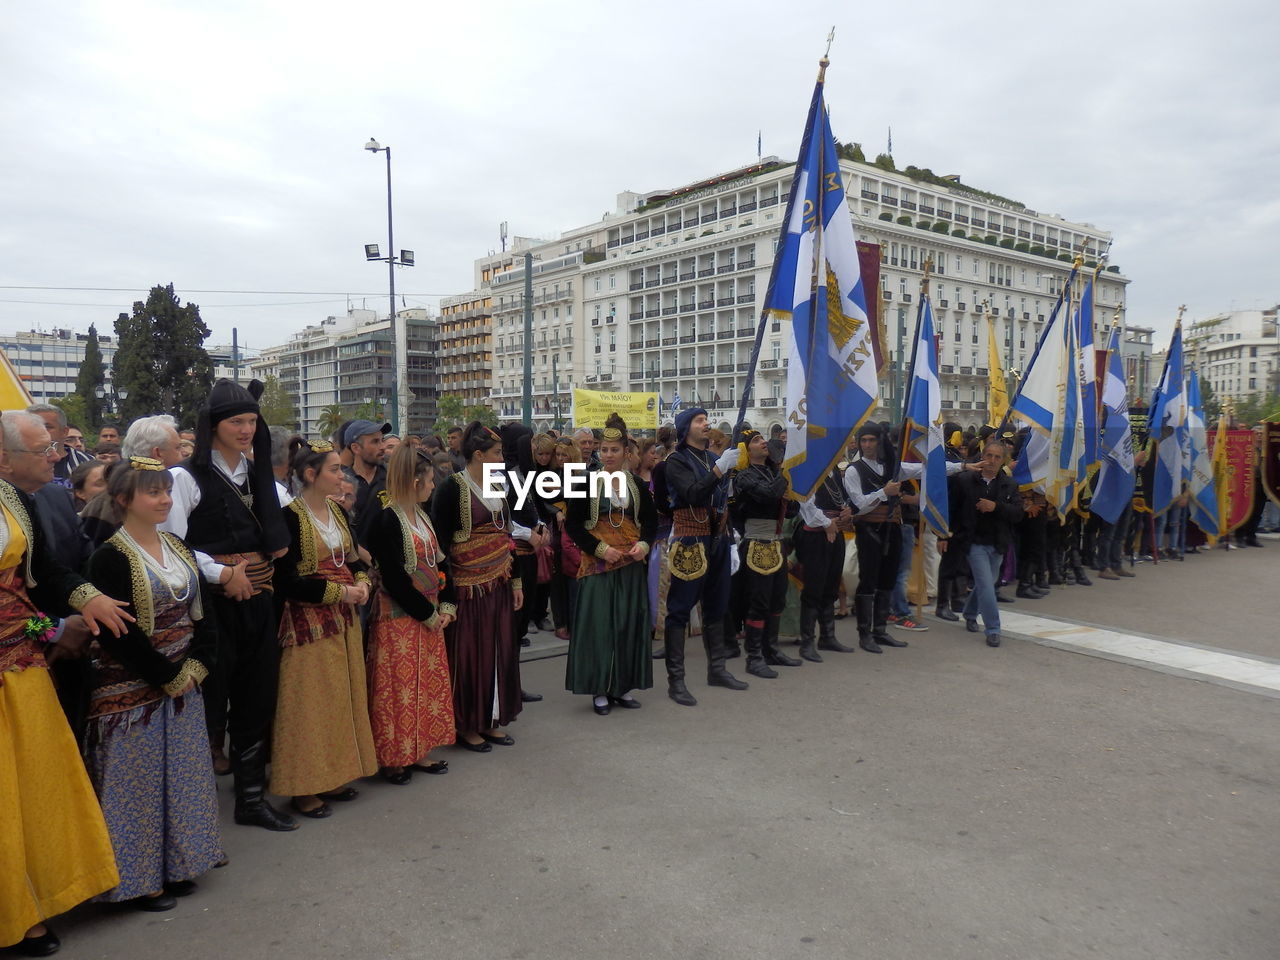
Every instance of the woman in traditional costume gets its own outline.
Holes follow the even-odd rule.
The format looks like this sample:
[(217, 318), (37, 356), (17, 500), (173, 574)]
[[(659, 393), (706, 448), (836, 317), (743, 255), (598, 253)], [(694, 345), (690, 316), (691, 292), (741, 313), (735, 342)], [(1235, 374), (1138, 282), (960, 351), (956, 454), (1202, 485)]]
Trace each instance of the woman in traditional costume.
[(435, 476), (431, 456), (406, 444), (397, 449), (388, 463), (386, 486), (390, 501), (371, 523), (368, 547), (379, 569), (382, 584), (372, 618), (368, 660), (372, 730), (382, 777), (395, 785), (408, 784), (414, 769), (433, 774), (447, 773), (447, 761), (427, 761), (431, 749), (455, 742), (453, 699), (443, 632), (453, 616), (438, 609), (444, 556), (424, 507), (434, 490)]
[(502, 468), (503, 454), (500, 436), (490, 428), (474, 421), (465, 429), (461, 449), (468, 465), (442, 486), (434, 498), (433, 526), (448, 557), (446, 585), (441, 597), (441, 611), (455, 616), (445, 633), (453, 691), (457, 746), (477, 752), (490, 752), (492, 744), (511, 745), (515, 740), (499, 729), (514, 720), (522, 709), (518, 647), (513, 639), (513, 611), (523, 605), (522, 581), (512, 577), (513, 523), (507, 498), (485, 496), (485, 465)]
[(357, 610), (369, 597), (369, 581), (342, 508), (329, 499), (341, 493), (343, 474), (340, 459), (329, 442), (291, 444), (294, 475), (302, 484), (301, 493), (282, 510), (291, 541), (286, 555), (276, 562), (275, 586), (283, 602), (279, 634), (281, 657), (278, 701), (273, 731), (271, 792), (291, 796), (293, 810), (314, 820), (328, 817), (333, 812), (326, 801), (349, 801), (359, 794), (347, 782), (378, 772), (370, 723), (361, 628)]
[[(131, 616), (118, 609), (126, 604), (106, 596), (76, 574), (60, 566), (45, 541), (31, 499), (7, 481), (0, 481), (0, 812), (0, 946), (28, 956), (48, 956), (58, 949), (61, 941), (44, 921), (118, 885), (119, 879), (108, 831), (73, 735), (53, 689), (44, 653), (55, 629), (46, 614), (63, 617), (79, 609), (84, 621), (71, 617), (65, 630), (125, 632)], [(6, 414), (0, 464), (7, 456), (47, 456), (45, 449), (30, 449), (11, 418), (34, 415)]]
[(134, 457), (113, 472), (108, 491), (123, 525), (89, 559), (90, 581), (111, 595), (128, 598), (135, 622), (122, 637), (100, 636), (94, 652), (97, 683), (90, 700), (86, 762), (107, 823), (121, 882), (99, 899), (110, 902), (131, 901), (142, 910), (163, 911), (176, 906), (175, 897), (193, 892), (196, 878), (223, 861), (216, 789), (200, 685), (213, 665), (217, 641), (206, 584), (189, 549), (175, 536), (157, 530), (172, 508), (172, 476), (157, 459)]
[(628, 458), (626, 424), (615, 412), (607, 419), (599, 450), (602, 472), (621, 472), (626, 479), (622, 490), (597, 489), (593, 475), (587, 487), (593, 496), (568, 500), (567, 530), (582, 552), (578, 575), (578, 596), (567, 661), (566, 688), (576, 694), (592, 695), (595, 713), (606, 716), (614, 705), (632, 710), (641, 706), (631, 692), (652, 686), (652, 668), (646, 568), (649, 546), (657, 527), (657, 516), (650, 493), (626, 467)]

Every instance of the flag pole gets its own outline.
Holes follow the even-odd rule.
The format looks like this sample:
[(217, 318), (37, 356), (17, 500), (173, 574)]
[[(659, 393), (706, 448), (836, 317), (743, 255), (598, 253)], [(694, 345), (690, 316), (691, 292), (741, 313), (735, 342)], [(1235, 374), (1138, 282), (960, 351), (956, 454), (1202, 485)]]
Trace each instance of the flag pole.
[[(907, 388), (903, 410), (903, 418), (901, 438), (898, 454), (897, 474), (900, 479), (903, 456), (905, 452), (909, 434), (907, 413), (910, 409), (915, 380), (915, 367), (917, 362), (924, 308), (928, 292), (933, 263), (932, 257), (927, 257), (924, 264), (917, 307), (917, 322), (913, 341), (911, 361), (907, 371)], [(924, 575), (923, 552), (924, 517), (922, 511), (917, 509), (917, 530), (913, 550), (911, 571), (909, 576), (910, 586), (915, 593), (917, 619), (922, 616), (923, 597), (928, 579)], [(923, 482), (917, 486), (923, 491)]]
[(1076, 275), (1083, 262), (1078, 256), (1075, 261), (1048, 321), (1042, 331), (1032, 356), (1022, 371), (1017, 388), (1013, 396), (1009, 398), (1009, 406), (996, 433), (997, 437), (1001, 435), (1007, 426), (1016, 402), (1020, 397), (1024, 386), (1044, 344), (1047, 335), (1054, 325), (1063, 305), (1064, 300), (1069, 294), (1073, 286)]
[(898, 449), (898, 462), (894, 470), (895, 480), (900, 479), (901, 472), (902, 454), (905, 449), (909, 435), (906, 414), (911, 405), (911, 397), (914, 381), (914, 373), (920, 336), (920, 331), (923, 319), (923, 310), (925, 298), (928, 294), (929, 278), (933, 263), (931, 255), (925, 259), (917, 309), (916, 327), (912, 340), (912, 348), (911, 359), (906, 371), (904, 403), (902, 409), (903, 418)]
[[(775, 257), (748, 364), (747, 374), (743, 386), (735, 429), (746, 421), (746, 414), (751, 401), (763, 339), (770, 320), (771, 305), (777, 280), (778, 257)], [(826, 51), (819, 62), (819, 69), (814, 96), (814, 103), (811, 107), (809, 121), (802, 137), (800, 155), (802, 159), (805, 147), (814, 133), (812, 122), (815, 117), (814, 105), (822, 107), (825, 71), (830, 62), (828, 57), (835, 30), (834, 25), (828, 35)], [(791, 223), (799, 186), (799, 176), (793, 176), (786, 209), (781, 224), (780, 235), (784, 240)]]

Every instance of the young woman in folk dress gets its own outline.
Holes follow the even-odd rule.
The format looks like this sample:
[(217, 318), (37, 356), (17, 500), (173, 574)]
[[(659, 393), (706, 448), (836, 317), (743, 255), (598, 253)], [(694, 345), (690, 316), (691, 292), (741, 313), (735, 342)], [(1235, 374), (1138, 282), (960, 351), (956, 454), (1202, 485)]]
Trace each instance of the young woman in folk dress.
[(652, 686), (646, 562), (658, 519), (649, 490), (629, 470), (626, 425), (615, 412), (607, 419), (599, 450), (602, 471), (625, 473), (626, 482), (620, 496), (605, 489), (591, 497), (568, 500), (567, 530), (582, 552), (578, 575), (578, 596), (567, 661), (566, 688), (576, 694), (592, 695), (595, 713), (606, 716), (614, 705), (632, 710), (640, 706), (631, 691)]
[(362, 639), (358, 608), (369, 599), (369, 579), (342, 509), (329, 498), (341, 494), (343, 476), (340, 458), (328, 441), (309, 445), (299, 439), (293, 443), (293, 470), (302, 487), (301, 494), (282, 510), (291, 539), (287, 554), (275, 562), (275, 588), (284, 602), (280, 625), (281, 656), (278, 701), (273, 731), (271, 792), (292, 797), (293, 810), (317, 820), (332, 814), (327, 802), (353, 800), (358, 793), (346, 783), (378, 772), (370, 723)]
[(175, 536), (158, 530), (172, 507), (172, 477), (159, 460), (134, 456), (113, 473), (108, 489), (122, 526), (89, 558), (90, 581), (110, 595), (127, 598), (136, 621), (121, 638), (103, 633), (95, 646), (95, 686), (90, 703), (86, 763), (105, 816), (120, 875), (120, 884), (98, 898), (110, 902), (132, 901), (137, 908), (155, 912), (175, 907), (174, 897), (193, 892), (195, 879), (222, 861), (217, 798), (200, 685), (214, 664), (217, 638), (207, 587), (188, 548)]
[(441, 611), (455, 615), (445, 634), (453, 689), (457, 746), (477, 752), (489, 752), (494, 744), (510, 746), (516, 741), (499, 729), (515, 719), (522, 708), (519, 667), (519, 649), (513, 639), (513, 611), (523, 604), (522, 581), (511, 576), (513, 552), (511, 508), (506, 497), (484, 496), (484, 466), (503, 464), (503, 450), (497, 432), (475, 421), (465, 429), (461, 447), (468, 466), (444, 483), (433, 499), (433, 524), (448, 559), (446, 584), (441, 596)]
[(390, 501), (371, 523), (368, 546), (382, 577), (372, 622), (368, 656), (372, 729), (382, 776), (392, 784), (408, 784), (414, 770), (435, 774), (447, 773), (447, 761), (426, 761), (431, 749), (455, 742), (453, 700), (443, 631), (453, 617), (438, 610), (444, 556), (424, 508), (434, 489), (435, 475), (431, 456), (406, 444), (397, 449), (388, 463), (386, 487)]

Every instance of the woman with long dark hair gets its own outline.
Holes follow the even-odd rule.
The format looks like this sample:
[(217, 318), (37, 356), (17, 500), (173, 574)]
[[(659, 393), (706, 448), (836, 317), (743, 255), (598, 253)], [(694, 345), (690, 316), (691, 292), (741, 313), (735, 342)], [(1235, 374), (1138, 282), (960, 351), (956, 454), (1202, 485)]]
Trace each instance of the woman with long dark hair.
[(301, 493), (282, 510), (291, 541), (287, 553), (276, 562), (275, 583), (283, 602), (279, 634), (281, 649), (279, 696), (273, 732), (271, 792), (292, 797), (292, 809), (304, 816), (319, 820), (332, 814), (327, 801), (349, 801), (358, 795), (348, 781), (378, 772), (369, 716), (362, 636), (357, 609), (369, 599), (369, 579), (343, 510), (331, 498), (341, 492), (343, 476), (340, 458), (328, 441), (311, 444), (296, 439), (291, 445), (293, 473), (301, 485)]
[(641, 706), (631, 692), (652, 686), (646, 562), (658, 520), (649, 491), (627, 467), (628, 451), (625, 421), (615, 413), (608, 417), (599, 448), (601, 472), (623, 477), (622, 489), (597, 489), (589, 484), (590, 497), (568, 500), (567, 529), (583, 553), (578, 571), (579, 589), (567, 663), (566, 686), (574, 694), (592, 695), (595, 713), (606, 716), (614, 705), (631, 709)]
[(371, 523), (368, 547), (380, 572), (382, 582), (371, 622), (368, 663), (373, 734), (382, 777), (395, 785), (407, 784), (414, 769), (433, 774), (447, 773), (447, 761), (426, 761), (431, 749), (455, 742), (453, 704), (444, 633), (453, 616), (438, 609), (444, 557), (425, 508), (436, 483), (431, 456), (405, 444), (394, 452), (387, 467), (388, 504)]
[(448, 559), (446, 583), (441, 599), (441, 611), (455, 616), (445, 633), (452, 684), (457, 746), (477, 752), (490, 752), (492, 744), (511, 745), (516, 741), (500, 729), (516, 719), (522, 708), (518, 647), (513, 638), (513, 612), (524, 603), (522, 581), (513, 575), (512, 512), (507, 496), (490, 496), (485, 488), (486, 466), (500, 469), (503, 463), (502, 441), (496, 431), (476, 421), (466, 427), (460, 448), (466, 468), (450, 478), (436, 493), (433, 503), (433, 525)]

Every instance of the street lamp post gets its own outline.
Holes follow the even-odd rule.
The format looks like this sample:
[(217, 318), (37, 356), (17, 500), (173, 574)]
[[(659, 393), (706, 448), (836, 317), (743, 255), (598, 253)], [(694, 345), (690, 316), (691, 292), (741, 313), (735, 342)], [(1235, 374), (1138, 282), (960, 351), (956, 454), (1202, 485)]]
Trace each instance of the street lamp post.
[(387, 200), (388, 248), (386, 257), (380, 255), (376, 244), (366, 244), (366, 259), (370, 261), (385, 260), (388, 264), (389, 286), (389, 319), (393, 336), (393, 359), (394, 377), (392, 389), (393, 410), (392, 415), (392, 427), (397, 434), (408, 433), (409, 408), (415, 396), (409, 391), (407, 359), (408, 348), (407, 337), (407, 321), (397, 322), (395, 299), (395, 268), (397, 264), (414, 266), (413, 251), (403, 250), (396, 256), (394, 244), (392, 195), (391, 146), (382, 146), (373, 138), (364, 147), (372, 153), (385, 152), (387, 172)]

